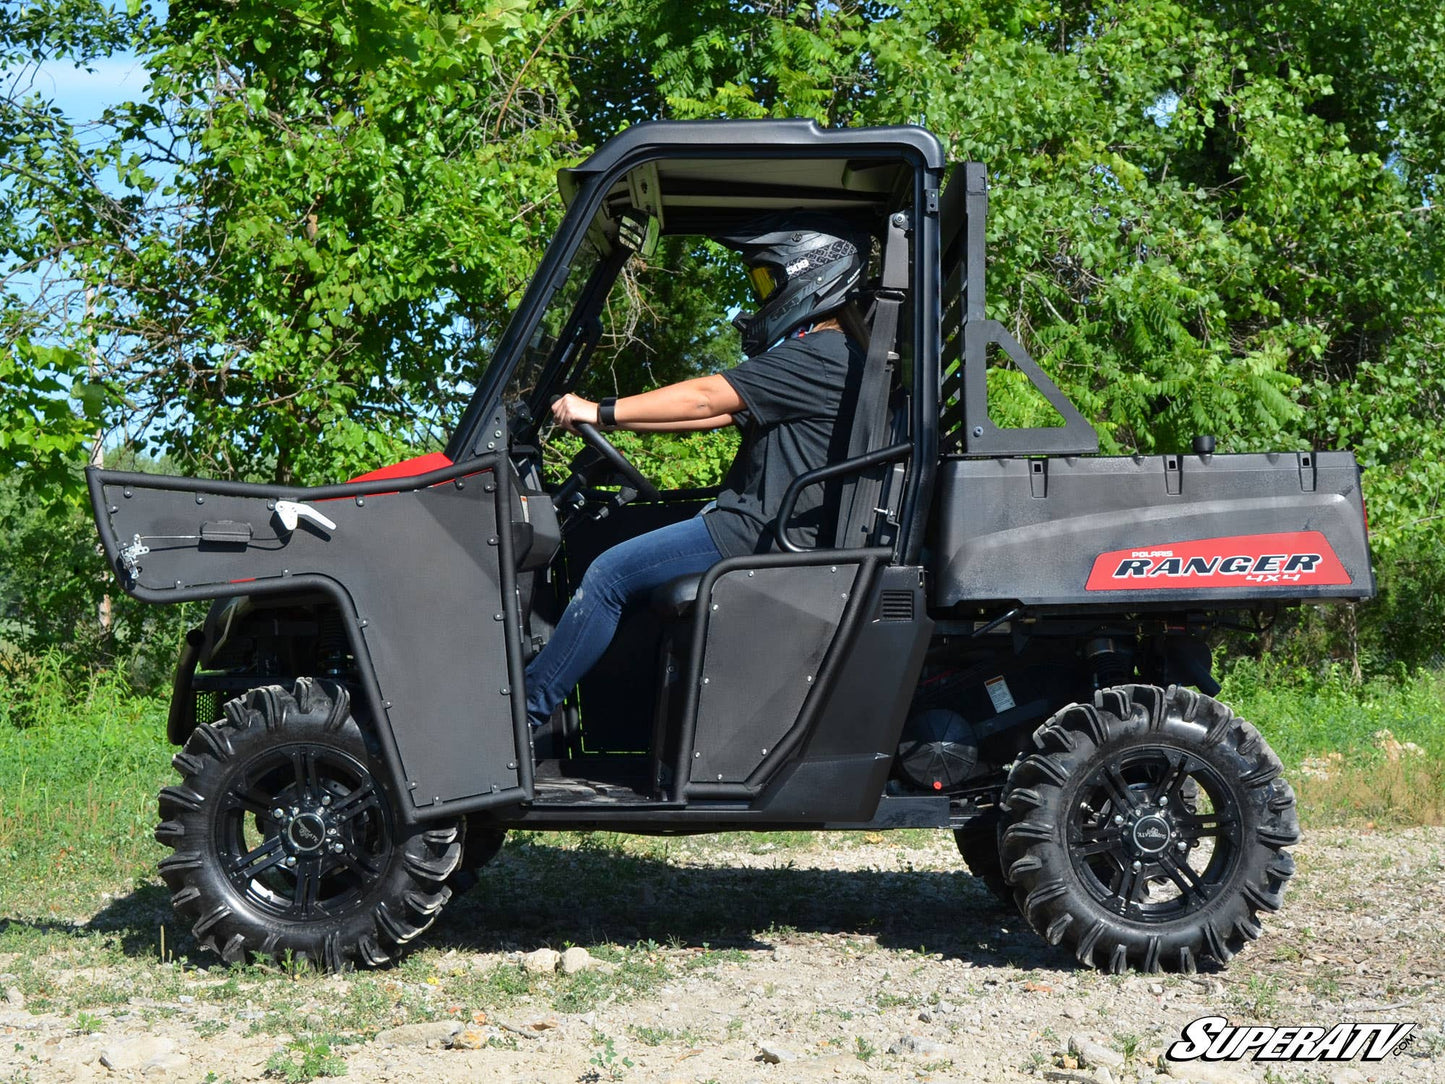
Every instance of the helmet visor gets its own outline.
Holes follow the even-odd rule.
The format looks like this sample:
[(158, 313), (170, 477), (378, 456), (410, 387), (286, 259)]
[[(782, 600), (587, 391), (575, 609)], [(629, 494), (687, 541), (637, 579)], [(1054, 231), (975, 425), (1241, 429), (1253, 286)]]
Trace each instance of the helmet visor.
[(765, 301), (780, 285), (779, 279), (775, 277), (771, 269), (764, 266), (759, 266), (748, 269), (748, 275), (756, 300), (760, 302)]

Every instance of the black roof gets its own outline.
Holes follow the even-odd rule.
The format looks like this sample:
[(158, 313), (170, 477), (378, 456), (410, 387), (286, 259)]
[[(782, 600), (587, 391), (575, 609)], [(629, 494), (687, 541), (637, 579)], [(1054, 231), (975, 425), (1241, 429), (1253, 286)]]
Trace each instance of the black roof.
[(911, 197), (914, 170), (944, 170), (946, 162), (942, 145), (928, 130), (915, 126), (826, 129), (807, 119), (663, 121), (641, 123), (611, 138), (578, 166), (559, 171), (558, 184), (569, 206), (584, 187), (602, 175), (611, 175), (608, 201), (654, 212), (667, 232), (712, 232), (729, 219), (783, 207), (861, 213), (875, 212)]

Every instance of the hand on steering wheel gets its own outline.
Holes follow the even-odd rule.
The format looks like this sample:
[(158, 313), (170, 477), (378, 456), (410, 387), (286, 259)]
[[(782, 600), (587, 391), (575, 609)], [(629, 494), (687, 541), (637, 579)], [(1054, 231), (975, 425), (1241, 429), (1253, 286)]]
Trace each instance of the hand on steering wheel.
[(579, 434), (587, 445), (595, 450), (623, 478), (627, 485), (646, 500), (661, 500), (661, 495), (652, 482), (642, 475), (618, 448), (609, 441), (595, 425), (580, 420), (574, 414), (567, 419), (568, 426)]

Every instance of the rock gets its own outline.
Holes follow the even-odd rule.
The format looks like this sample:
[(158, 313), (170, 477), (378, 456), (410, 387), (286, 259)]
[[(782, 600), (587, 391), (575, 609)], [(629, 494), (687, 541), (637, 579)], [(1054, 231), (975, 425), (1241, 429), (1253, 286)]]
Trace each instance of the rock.
[(560, 957), (560, 968), (564, 974), (570, 975), (597, 967), (601, 962), (591, 956), (587, 950), (579, 947), (572, 947), (565, 950)]
[(455, 1021), (435, 1021), (402, 1025), (380, 1031), (374, 1039), (379, 1046), (441, 1047), (447, 1045), (454, 1034), (461, 1030), (462, 1025)]
[(13, 1008), (20, 1009), (24, 1008), (25, 1004), (25, 997), (22, 991), (16, 986), (8, 986), (4, 992), (4, 999), (7, 1005)]
[(165, 1036), (144, 1035), (108, 1044), (100, 1054), (101, 1064), (112, 1071), (125, 1071), (138, 1069), (155, 1059), (174, 1050), (175, 1044), (173, 1040)]
[(916, 1035), (904, 1035), (888, 1047), (888, 1054), (909, 1054), (921, 1056), (935, 1056), (945, 1053), (947, 1048), (942, 1044)]
[(927, 1023), (931, 1023), (933, 1019), (933, 1015), (931, 1011), (925, 1008), (919, 1011), (917, 1018), (920, 1022)]
[(488, 1037), (485, 1031), (480, 1027), (468, 1026), (457, 1032), (451, 1037), (449, 1046), (454, 1049), (481, 1049), (487, 1045)]
[(178, 1051), (171, 1051), (156, 1055), (145, 1062), (141, 1069), (142, 1073), (146, 1075), (156, 1075), (182, 1071), (190, 1065), (190, 1057), (185, 1053)]
[(521, 961), (522, 967), (527, 973), (538, 974), (550, 973), (555, 972), (563, 956), (558, 951), (549, 948), (543, 948), (524, 955)]
[(1164, 988), (1162, 984), (1158, 983), (1151, 983), (1148, 988), (1150, 993), (1156, 996), (1162, 996), (1164, 992)]
[(1114, 1084), (1113, 1077), (1109, 1069), (1104, 1066), (1099, 1066), (1093, 1070), (1093, 1077), (1097, 1084)]
[(760, 1044), (757, 1060), (770, 1064), (776, 1064), (798, 1060), (798, 1054), (792, 1050), (779, 1044), (769, 1042)]
[(1076, 1034), (1069, 1036), (1068, 1049), (1079, 1058), (1082, 1064), (1087, 1067), (1103, 1066), (1115, 1069), (1123, 1067), (1126, 1060), (1123, 1055), (1083, 1035)]

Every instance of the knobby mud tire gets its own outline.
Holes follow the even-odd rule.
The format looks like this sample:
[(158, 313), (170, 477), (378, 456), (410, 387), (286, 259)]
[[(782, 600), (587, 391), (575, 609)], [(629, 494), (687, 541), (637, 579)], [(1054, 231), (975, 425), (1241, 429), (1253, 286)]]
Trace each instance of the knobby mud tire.
[(971, 875), (982, 883), (995, 898), (1012, 910), (1015, 904), (1013, 891), (1005, 876), (1000, 853), (1002, 814), (1000, 810), (992, 809), (980, 814), (964, 826), (954, 830), (955, 841), (960, 854)]
[(1004, 794), (1007, 821), (1001, 847), (1003, 866), (1018, 905), (1031, 927), (1053, 944), (1069, 947), (1081, 963), (1116, 973), (1128, 970), (1193, 972), (1205, 956), (1224, 964), (1262, 932), (1257, 914), (1276, 911), (1295, 865), (1286, 848), (1299, 840), (1293, 789), (1280, 777), (1283, 766), (1256, 729), (1218, 701), (1185, 688), (1129, 685), (1099, 691), (1092, 705), (1075, 704), (1063, 709), (1034, 733), (1035, 752), (1014, 765)]
[(289, 691), (278, 685), (255, 689), (225, 704), (223, 720), (198, 726), (172, 761), (184, 782), (161, 790), (156, 839), (174, 850), (159, 866), (177, 915), (189, 925), (199, 945), (233, 964), (258, 954), (335, 971), (386, 964), (433, 922), (451, 894), (446, 882), (462, 860), (461, 822), (401, 823), (380, 759), (351, 713), (349, 693), (341, 684), (302, 678)]
[(479, 883), (481, 870), (492, 861), (501, 850), (505, 842), (507, 830), (473, 816), (466, 820), (463, 853), (458, 869), (445, 882), (454, 895), (465, 894)]

